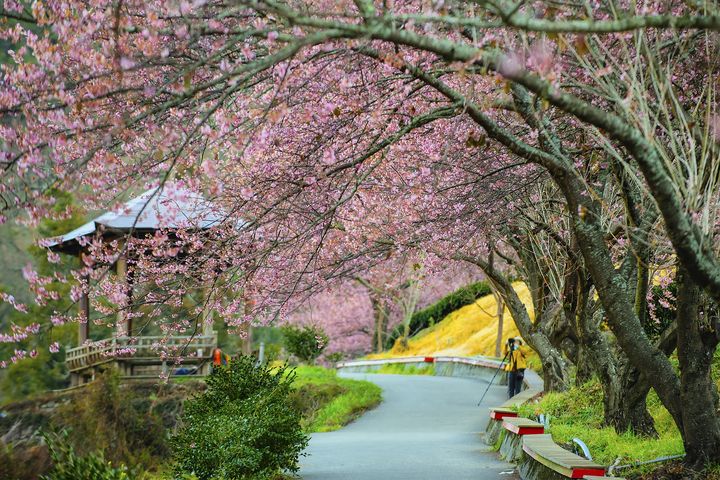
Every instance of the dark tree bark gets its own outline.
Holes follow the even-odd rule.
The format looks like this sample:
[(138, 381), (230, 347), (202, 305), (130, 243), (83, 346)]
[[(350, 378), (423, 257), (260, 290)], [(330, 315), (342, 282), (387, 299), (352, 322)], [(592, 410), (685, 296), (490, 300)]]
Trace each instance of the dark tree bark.
[(696, 467), (701, 467), (710, 463), (720, 463), (720, 418), (717, 411), (718, 403), (718, 392), (711, 375), (711, 365), (719, 339), (717, 310), (704, 305), (700, 288), (681, 267), (678, 276), (678, 305), (677, 312), (678, 358), (680, 366), (681, 391), (680, 397), (683, 407), (683, 436), (687, 464)]
[(383, 297), (383, 292), (364, 278), (356, 277), (356, 281), (366, 288), (372, 305), (374, 322), (372, 336), (372, 345), (376, 353), (380, 353), (384, 351), (387, 334), (388, 316), (389, 308), (387, 303), (387, 299)]

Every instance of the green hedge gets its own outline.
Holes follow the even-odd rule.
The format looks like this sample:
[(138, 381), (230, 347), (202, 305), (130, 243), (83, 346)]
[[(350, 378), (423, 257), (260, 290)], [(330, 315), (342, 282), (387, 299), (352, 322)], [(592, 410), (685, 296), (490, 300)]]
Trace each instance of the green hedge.
[[(486, 281), (481, 281), (463, 287), (444, 297), (435, 303), (415, 313), (410, 320), (410, 334), (411, 336), (439, 321), (452, 312), (464, 306), (472, 303), (478, 298), (482, 297), (491, 293), (490, 287)], [(392, 348), (396, 340), (403, 336), (403, 325), (399, 325), (391, 331), (386, 340), (385, 348)]]

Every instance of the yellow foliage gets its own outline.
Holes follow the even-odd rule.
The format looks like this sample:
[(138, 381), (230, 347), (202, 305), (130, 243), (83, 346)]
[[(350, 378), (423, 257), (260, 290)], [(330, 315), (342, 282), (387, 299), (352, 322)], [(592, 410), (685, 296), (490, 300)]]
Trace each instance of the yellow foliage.
[[(367, 356), (372, 359), (411, 356), (436, 356), (440, 355), (459, 356), (494, 356), (498, 329), (497, 304), (493, 295), (487, 295), (477, 300), (472, 304), (463, 307), (449, 314), (440, 322), (420, 332), (409, 340), (407, 348), (403, 347), (402, 343), (399, 339), (390, 351)], [(522, 282), (517, 282), (512, 285), (528, 310), (531, 320), (535, 320), (529, 288)], [(505, 311), (502, 336), (504, 342), (508, 337), (521, 336), (509, 312), (506, 307)]]

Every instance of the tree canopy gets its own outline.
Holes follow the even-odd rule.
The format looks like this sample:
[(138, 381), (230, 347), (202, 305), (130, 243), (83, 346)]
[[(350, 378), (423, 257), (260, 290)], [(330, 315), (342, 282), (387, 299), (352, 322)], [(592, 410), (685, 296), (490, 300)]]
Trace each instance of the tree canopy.
[[(78, 2), (4, 2), (0, 38), (12, 46), (0, 80), (2, 211), (22, 210), (28, 223), (53, 215), (53, 190), (71, 191), (91, 208), (116, 204), (126, 193), (156, 185), (200, 191), (223, 212), (224, 220), (210, 232), (199, 232), (190, 221), (184, 228), (109, 244), (89, 240), (82, 268), (63, 278), (124, 308), (128, 291), (105, 272), (121, 252), (133, 254), (135, 288), (145, 317), (171, 331), (191, 328), (189, 320), (163, 316), (158, 305), (176, 302), (193, 288), (210, 286), (216, 293), (208, 306), (239, 326), (255, 316), (287, 315), (305, 298), (338, 282), (380, 271), (397, 272), (419, 265), (426, 276), (455, 261), (480, 267), (508, 306), (525, 339), (540, 354), (547, 389), (567, 388), (569, 362), (605, 380), (607, 422), (648, 432), (644, 396), (653, 387), (680, 427), (691, 464), (720, 459), (720, 423), (709, 363), (719, 340), (716, 304), (720, 299), (718, 151), (720, 120), (716, 93), (720, 20), (717, 2), (599, 1), (575, 3), (488, 1), (284, 1)], [(661, 284), (660, 298), (677, 306), (676, 321), (660, 334), (645, 328), (654, 317), (652, 283)], [(517, 296), (507, 276), (518, 273), (532, 287), (535, 321)], [(27, 274), (39, 302), (47, 302), (46, 275)], [(41, 325), (12, 326), (11, 343), (34, 333)], [(679, 375), (667, 356), (676, 350), (680, 365)], [(66, 312), (56, 312), (56, 321), (73, 320)], [(603, 335), (607, 324), (618, 347)]]

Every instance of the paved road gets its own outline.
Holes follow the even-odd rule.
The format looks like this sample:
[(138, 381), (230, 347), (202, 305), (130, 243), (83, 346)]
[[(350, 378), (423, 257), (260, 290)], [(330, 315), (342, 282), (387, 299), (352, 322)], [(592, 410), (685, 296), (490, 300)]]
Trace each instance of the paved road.
[(517, 478), (512, 472), (512, 465), (499, 461), (481, 440), (480, 433), (484, 431), (488, 419), (486, 407), (504, 401), (505, 387), (492, 386), (481, 408), (475, 405), (488, 384), (479, 380), (446, 377), (367, 374), (348, 374), (342, 376), (373, 381), (383, 388), (383, 403), (348, 426), (335, 432), (313, 434), (308, 450), (309, 456), (301, 459), (301, 477), (305, 480), (509, 480)]

